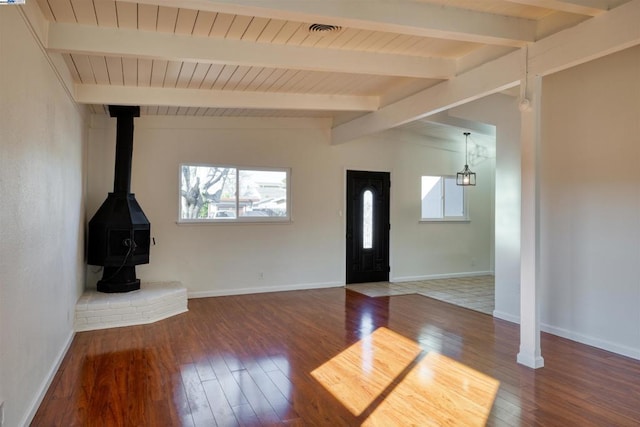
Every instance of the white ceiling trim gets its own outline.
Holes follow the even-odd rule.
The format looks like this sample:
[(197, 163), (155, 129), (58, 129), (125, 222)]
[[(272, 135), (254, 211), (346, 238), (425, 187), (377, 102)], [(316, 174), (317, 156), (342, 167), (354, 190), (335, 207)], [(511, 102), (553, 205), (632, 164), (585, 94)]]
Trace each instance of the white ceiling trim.
[(368, 52), (256, 43), (236, 40), (186, 36), (164, 33), (149, 32), (129, 29), (105, 28), (75, 24), (51, 23), (49, 27), (47, 49), (54, 52), (93, 55), (151, 59), (274, 68), (286, 68), (303, 70), (436, 79), (445, 79), (456, 75), (457, 60), (445, 58), (427, 58), (415, 56)]
[(122, 86), (83, 84), (76, 84), (74, 94), (76, 102), (86, 104), (141, 105), (157, 105), (178, 107), (272, 109), (276, 105), (281, 109), (304, 110), (352, 111), (376, 111), (379, 106), (379, 97), (371, 96), (329, 95), (262, 92), (247, 92), (193, 89)]
[[(274, 0), (181, 0), (179, 6), (181, 8), (275, 19), (282, 19), (301, 22), (330, 24), (375, 31), (383, 31), (409, 35), (450, 39), (462, 41), (520, 47), (525, 43), (535, 41), (536, 21), (525, 19), (417, 2), (379, 1)], [(176, 7), (176, 2), (172, 0), (122, 0), (143, 4)]]

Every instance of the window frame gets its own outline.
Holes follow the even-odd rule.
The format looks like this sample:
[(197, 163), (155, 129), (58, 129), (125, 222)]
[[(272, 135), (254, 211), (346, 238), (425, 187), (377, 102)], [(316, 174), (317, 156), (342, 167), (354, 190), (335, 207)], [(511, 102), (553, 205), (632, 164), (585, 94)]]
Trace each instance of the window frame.
[[(259, 167), (222, 164), (196, 163), (180, 163), (178, 170), (178, 189), (177, 224), (230, 224), (275, 223), (292, 223), (291, 191), (291, 168), (283, 167)], [(218, 168), (224, 168), (235, 169), (236, 176), (235, 187), (235, 204), (236, 216), (232, 218), (182, 218), (183, 203), (182, 200), (182, 170), (184, 166), (193, 167)], [(285, 191), (287, 216), (239, 216), (240, 200), (238, 196), (240, 183), (240, 174), (242, 171), (259, 172), (284, 172), (286, 177), (286, 186)]]
[[(463, 210), (463, 216), (445, 216), (446, 191), (445, 180), (448, 179), (452, 180), (455, 185), (456, 183), (456, 175), (421, 175), (420, 178), (420, 223), (456, 222), (467, 223), (471, 221), (469, 211), (468, 194), (465, 186), (457, 186), (461, 189), (463, 198), (462, 202)], [(422, 181), (423, 177), (436, 177), (441, 178), (440, 184), (442, 195), (440, 199), (440, 211), (443, 217), (433, 218), (424, 218), (422, 215)]]

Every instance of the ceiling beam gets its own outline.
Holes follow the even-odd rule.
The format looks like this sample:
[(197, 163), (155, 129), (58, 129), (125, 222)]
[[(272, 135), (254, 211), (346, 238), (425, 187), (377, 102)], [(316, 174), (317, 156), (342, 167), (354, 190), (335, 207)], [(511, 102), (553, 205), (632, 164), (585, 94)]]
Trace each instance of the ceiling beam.
[(375, 111), (379, 106), (379, 98), (374, 96), (356, 96), (261, 92), (249, 92), (171, 88), (140, 87), (85, 84), (75, 84), (74, 99), (80, 104), (136, 105), (156, 105), (181, 107), (228, 108), (257, 109), (273, 109), (275, 105), (279, 109), (303, 110), (354, 111)]
[(485, 45), (457, 59), (457, 63), (458, 73), (461, 74), (487, 62), (497, 59), (518, 49), (516, 48), (500, 46)]
[(610, 1), (606, 0), (506, 0), (514, 3), (550, 9), (562, 12), (591, 16), (597, 16), (606, 12), (610, 7)]
[(632, 0), (627, 3), (613, 9), (601, 16), (590, 19), (567, 30), (549, 36), (531, 45), (528, 49), (528, 62), (529, 74), (543, 76), (557, 72), (616, 52), (640, 44), (640, 27), (637, 20), (640, 15), (640, 0)]
[[(521, 52), (516, 51), (460, 75), (395, 103), (333, 128), (332, 135), (334, 144), (342, 143), (407, 123), (448, 109), (519, 84), (523, 76), (523, 65), (525, 61)], [(569, 68), (636, 45), (640, 44), (640, 27), (637, 23), (637, 18), (640, 14), (640, 0), (632, 0), (602, 15), (593, 18), (564, 31), (557, 33), (530, 45), (527, 56), (528, 72), (530, 76), (543, 76)]]
[(47, 49), (52, 52), (152, 59), (274, 68), (284, 68), (304, 70), (418, 78), (447, 79), (456, 74), (456, 60), (447, 58), (428, 58), (415, 56), (332, 49), (320, 49), (309, 47), (254, 43), (246, 41), (187, 36), (127, 29), (105, 28), (75, 24), (51, 23), (49, 27)]
[(454, 107), (509, 88), (518, 85), (521, 77), (520, 66), (523, 56), (521, 51), (515, 51), (493, 61), (489, 62), (449, 80), (427, 89), (361, 117), (333, 128), (332, 133), (332, 144), (344, 143), (366, 135), (389, 129)]
[[(345, 27), (426, 37), (434, 37), (462, 41), (520, 47), (535, 40), (536, 22), (532, 20), (412, 1), (357, 1), (345, 0), (341, 1), (313, 0), (180, 0), (180, 8), (294, 21), (298, 22), (331, 24)], [(135, 3), (176, 7), (175, 0), (123, 0)]]
[(446, 111), (445, 111), (432, 115), (420, 120), (420, 122), (432, 124), (458, 129), (463, 129), (468, 130), (476, 134), (480, 134), (495, 137), (496, 135), (496, 127), (493, 125), (465, 119), (449, 115)]

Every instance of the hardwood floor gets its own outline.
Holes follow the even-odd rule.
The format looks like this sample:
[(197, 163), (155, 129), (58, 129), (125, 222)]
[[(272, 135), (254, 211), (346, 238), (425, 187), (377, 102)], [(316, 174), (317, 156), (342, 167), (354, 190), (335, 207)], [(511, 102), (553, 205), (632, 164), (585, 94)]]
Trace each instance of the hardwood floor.
[[(640, 426), (640, 362), (546, 334), (541, 338), (546, 367), (533, 371), (515, 363), (519, 342), (519, 327), (483, 314), (418, 295), (407, 295), (372, 298), (343, 288), (189, 300), (189, 312), (151, 325), (78, 333), (33, 421), (34, 426), (153, 426), (310, 425), (315, 426), (364, 425), (439, 425), (442, 413), (462, 407), (467, 415), (446, 425), (471, 425), (484, 422), (482, 407), (489, 413), (487, 424), (499, 426), (537, 425), (552, 426)], [(465, 394), (450, 390), (467, 390), (465, 395), (482, 406), (464, 409), (457, 396)], [(500, 381), (495, 401), (487, 394), (495, 380)], [(482, 379), (477, 387), (466, 379), (468, 375)], [(378, 375), (387, 375), (390, 379), (380, 385)], [(448, 386), (438, 389), (428, 388), (437, 382)], [(415, 385), (425, 388), (418, 391), (406, 388)], [(446, 382), (438, 374), (447, 370)]]

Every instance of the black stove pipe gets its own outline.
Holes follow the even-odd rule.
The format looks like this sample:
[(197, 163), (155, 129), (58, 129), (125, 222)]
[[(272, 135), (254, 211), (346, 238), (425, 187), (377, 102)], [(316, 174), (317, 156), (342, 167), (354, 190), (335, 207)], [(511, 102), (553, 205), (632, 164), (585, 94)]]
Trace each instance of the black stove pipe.
[(109, 108), (110, 117), (117, 117), (116, 150), (114, 184), (114, 193), (124, 192), (130, 194), (133, 147), (134, 117), (140, 117), (140, 108), (137, 106), (115, 106), (111, 105)]

